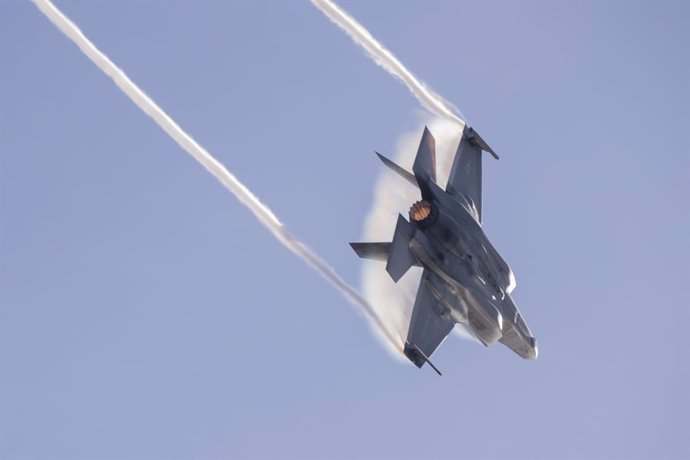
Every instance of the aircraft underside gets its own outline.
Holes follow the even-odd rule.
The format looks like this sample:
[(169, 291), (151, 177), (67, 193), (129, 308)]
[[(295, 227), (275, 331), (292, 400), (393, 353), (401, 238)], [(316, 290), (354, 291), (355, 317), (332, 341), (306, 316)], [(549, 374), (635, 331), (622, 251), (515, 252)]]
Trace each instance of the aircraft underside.
[(499, 341), (523, 358), (534, 360), (537, 356), (537, 344), (514, 303), (510, 294), (515, 286), (515, 278), (509, 267), (487, 238), (482, 227), (481, 172), (481, 156), (483, 150), (496, 155), (472, 128), (465, 126), (445, 190), (436, 183), (435, 158), (435, 142), (430, 132), (425, 129), (411, 173), (379, 154), (379, 158), (390, 168), (406, 180), (418, 186), (422, 196), (409, 210), (409, 221), (399, 214), (392, 243), (350, 243), (359, 256), (385, 261), (388, 274), (396, 282), (413, 266), (420, 266), (424, 268), (413, 309), (404, 351), (407, 357), (419, 368), (426, 362), (439, 371), (428, 359), (457, 323), (462, 323), (485, 347)]

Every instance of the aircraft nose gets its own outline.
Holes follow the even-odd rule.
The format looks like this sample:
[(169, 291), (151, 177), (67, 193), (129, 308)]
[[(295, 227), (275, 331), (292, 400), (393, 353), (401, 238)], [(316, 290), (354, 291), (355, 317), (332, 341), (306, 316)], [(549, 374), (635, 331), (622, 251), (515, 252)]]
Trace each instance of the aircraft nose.
[(534, 337), (530, 337), (529, 341), (531, 346), (530, 347), (525, 358), (533, 360), (537, 359), (538, 355), (538, 345), (537, 341)]

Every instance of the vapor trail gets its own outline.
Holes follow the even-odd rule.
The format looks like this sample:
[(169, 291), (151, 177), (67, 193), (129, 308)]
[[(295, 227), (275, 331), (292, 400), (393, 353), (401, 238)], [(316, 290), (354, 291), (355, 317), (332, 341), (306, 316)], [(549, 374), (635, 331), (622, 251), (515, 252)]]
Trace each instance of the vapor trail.
[(334, 286), (352, 303), (360, 307), (374, 323), (380, 333), (395, 350), (402, 352), (400, 340), (390, 333), (371, 306), (355, 289), (351, 287), (329, 266), (311, 250), (289, 233), (275, 215), (258, 198), (218, 161), (189, 135), (149, 97), (120, 69), (85, 36), (77, 26), (69, 19), (49, 0), (32, 0), (41, 12), (60, 30), (101, 70), (112, 79), (115, 83), (137, 106), (148, 115), (177, 143), (212, 174), (247, 207), (262, 224), (286, 247), (315, 270)]
[(359, 23), (336, 4), (330, 0), (312, 0), (313, 4), (319, 9), (333, 22), (347, 33), (355, 43), (362, 47), (372, 60), (402, 82), (425, 109), (439, 116), (455, 122), (462, 128), (466, 123), (453, 109), (451, 105), (440, 96), (427, 87), (420, 81), (388, 50), (380, 43)]

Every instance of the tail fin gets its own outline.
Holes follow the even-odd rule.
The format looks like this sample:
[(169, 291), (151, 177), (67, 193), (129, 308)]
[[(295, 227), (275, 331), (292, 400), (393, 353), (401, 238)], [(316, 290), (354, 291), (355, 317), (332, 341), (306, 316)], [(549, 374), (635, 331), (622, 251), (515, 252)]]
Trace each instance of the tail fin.
[(409, 268), (417, 263), (416, 259), (409, 250), (409, 244), (411, 239), (414, 235), (415, 229), (413, 225), (406, 221), (402, 215), (399, 215), (395, 231), (388, 258), (386, 269), (392, 279), (396, 282), (409, 270)]
[[(388, 242), (351, 242), (350, 245), (359, 257), (362, 258), (386, 262), (389, 256), (392, 243)], [(419, 262), (415, 260), (414, 266), (422, 266)]]
[(372, 243), (350, 243), (351, 246), (360, 258), (365, 258), (383, 261), (387, 261), (392, 243), (378, 242), (374, 242)]
[(421, 188), (423, 182), (431, 181), (436, 182), (435, 140), (429, 130), (425, 127), (424, 131), (413, 166), (413, 172)]
[(379, 242), (367, 243), (349, 243), (359, 257), (383, 261), (387, 261), (386, 269), (394, 281), (396, 282), (408, 271), (411, 266), (420, 266), (419, 261), (409, 252), (409, 243), (414, 234), (415, 229), (410, 223), (406, 221), (402, 215), (399, 215), (392, 243)]

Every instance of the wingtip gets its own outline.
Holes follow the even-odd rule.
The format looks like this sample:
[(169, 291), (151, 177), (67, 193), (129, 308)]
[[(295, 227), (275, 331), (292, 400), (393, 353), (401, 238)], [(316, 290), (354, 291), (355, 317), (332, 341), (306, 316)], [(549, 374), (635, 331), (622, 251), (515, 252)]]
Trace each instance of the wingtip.
[(349, 244), (355, 253), (361, 258), (363, 258), (363, 251), (362, 253), (363, 244), (358, 242), (350, 242)]
[(418, 346), (405, 341), (404, 353), (413, 364), (420, 368), (426, 363), (440, 376), (442, 376), (441, 371), (435, 366)]
[(464, 132), (468, 139), (473, 144), (477, 147), (490, 154), (498, 161), (499, 157), (495, 152), (471, 126), (465, 124)]

